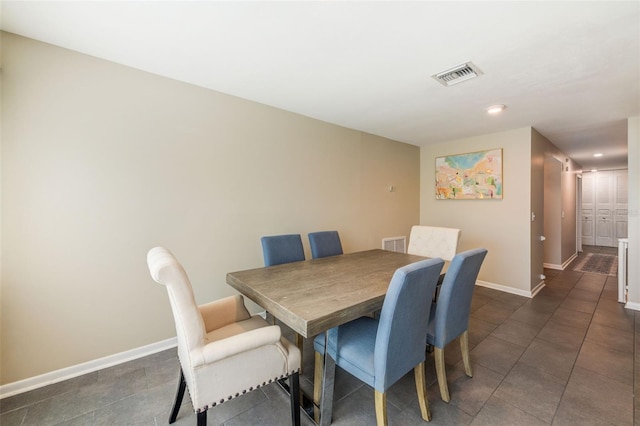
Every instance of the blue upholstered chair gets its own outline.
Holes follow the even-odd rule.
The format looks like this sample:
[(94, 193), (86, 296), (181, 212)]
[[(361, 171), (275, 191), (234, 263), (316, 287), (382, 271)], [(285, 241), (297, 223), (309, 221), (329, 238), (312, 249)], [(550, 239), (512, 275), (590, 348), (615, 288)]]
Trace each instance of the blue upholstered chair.
[(265, 266), (271, 266), (300, 261), (304, 261), (305, 257), (301, 237), (299, 234), (287, 234), (289, 235), (266, 236), (261, 238), (261, 241)]
[(431, 309), (427, 339), (427, 344), (434, 346), (434, 355), (439, 386), (442, 400), (446, 402), (450, 402), (450, 397), (447, 384), (444, 359), (444, 350), (445, 346), (459, 336), (466, 375), (470, 377), (473, 375), (470, 363), (468, 340), (468, 328), (472, 295), (480, 268), (487, 253), (486, 249), (481, 248), (462, 252), (454, 257), (448, 269), (441, 287), (435, 308)]
[(344, 254), (343, 251), (339, 235), (337, 231), (322, 231), (308, 234), (312, 256), (313, 259)]
[[(441, 259), (437, 258), (417, 262), (396, 270), (391, 280), (379, 318), (363, 317), (329, 330), (327, 355), (334, 359), (337, 365), (370, 386), (374, 388), (376, 417), (378, 425), (387, 425), (386, 400), (386, 391), (409, 371), (414, 370), (416, 385), (422, 418), (428, 422), (431, 417), (426, 397), (425, 374), (424, 369), (426, 336), (431, 302), (438, 278), (445, 261)], [(314, 398), (318, 403), (322, 385), (321, 381), (322, 357), (325, 353), (325, 334), (316, 337), (314, 344), (316, 356), (314, 387)]]
[[(306, 260), (300, 234), (284, 234), (286, 235), (266, 236), (262, 237), (261, 241), (265, 266), (273, 266)], [(303, 352), (304, 340), (302, 336), (296, 333), (295, 337), (296, 345), (302, 354)], [(275, 317), (273, 321), (275, 325)]]

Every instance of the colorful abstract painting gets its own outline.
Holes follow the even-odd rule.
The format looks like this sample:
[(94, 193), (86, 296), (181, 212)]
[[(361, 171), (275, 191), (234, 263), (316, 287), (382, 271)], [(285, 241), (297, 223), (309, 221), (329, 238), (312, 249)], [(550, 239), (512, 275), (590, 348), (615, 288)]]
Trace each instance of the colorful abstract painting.
[(502, 149), (490, 150), (436, 158), (436, 199), (502, 199), (503, 195), (502, 168)]

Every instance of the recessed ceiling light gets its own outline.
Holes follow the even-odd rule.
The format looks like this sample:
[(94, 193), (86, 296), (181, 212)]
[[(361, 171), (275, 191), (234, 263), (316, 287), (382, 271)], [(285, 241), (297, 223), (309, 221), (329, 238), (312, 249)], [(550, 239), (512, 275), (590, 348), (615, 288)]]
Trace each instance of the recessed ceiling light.
[(595, 169), (592, 169), (589, 171), (593, 172), (597, 172), (599, 170)]
[(603, 153), (597, 153), (593, 154), (593, 157), (602, 157), (603, 155)]
[(497, 114), (505, 110), (506, 108), (506, 106), (501, 104), (499, 105), (494, 105), (487, 108), (487, 112), (490, 114)]

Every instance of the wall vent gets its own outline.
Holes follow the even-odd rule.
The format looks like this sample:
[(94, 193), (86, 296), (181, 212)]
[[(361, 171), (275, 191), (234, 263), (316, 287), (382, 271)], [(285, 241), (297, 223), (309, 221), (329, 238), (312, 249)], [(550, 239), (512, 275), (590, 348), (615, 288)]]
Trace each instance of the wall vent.
[(442, 72), (432, 75), (432, 77), (445, 86), (450, 86), (479, 76), (483, 74), (475, 65), (470, 62), (468, 62)]
[(400, 237), (390, 237), (382, 239), (382, 249), (385, 250), (402, 253), (406, 253), (406, 239), (405, 235)]

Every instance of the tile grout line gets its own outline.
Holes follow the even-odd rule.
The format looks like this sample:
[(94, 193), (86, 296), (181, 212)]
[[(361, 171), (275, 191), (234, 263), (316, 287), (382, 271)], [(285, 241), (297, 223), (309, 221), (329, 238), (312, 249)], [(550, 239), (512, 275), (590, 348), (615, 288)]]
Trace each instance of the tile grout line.
[[(605, 283), (599, 294), (598, 301), (594, 310), (590, 317), (589, 323), (586, 328), (585, 334), (580, 345), (577, 352), (576, 357), (571, 367), (567, 380), (566, 384), (565, 384), (557, 406), (553, 416), (550, 424), (552, 424), (555, 419), (557, 415), (558, 409), (565, 395), (567, 388), (572, 376), (581, 351), (592, 323), (594, 315), (603, 292), (606, 284), (606, 278)], [(584, 272), (582, 272), (580, 278), (576, 282), (572, 288), (573, 290), (577, 284), (584, 276)], [(564, 298), (568, 297), (569, 292)]]
[[(577, 272), (581, 275), (573, 284), (567, 293), (562, 297), (561, 301), (548, 318), (543, 324), (529, 344), (518, 358), (513, 365), (500, 381), (500, 382), (493, 391), (491, 395), (482, 405), (479, 412), (483, 409), (490, 397), (495, 397), (504, 401), (504, 400), (494, 395), (495, 393), (531, 345), (531, 344), (544, 328), (551, 320), (553, 316), (576, 286), (584, 277), (585, 273), (571, 270), (570, 272)], [(585, 331), (585, 334), (578, 350), (566, 383), (563, 388), (563, 391), (550, 422), (551, 425), (557, 414), (557, 410), (564, 396), (568, 384), (575, 367), (579, 355), (593, 320), (594, 315), (603, 293), (606, 285), (606, 277), (605, 281), (599, 292), (599, 295), (594, 310), (590, 315), (590, 319)], [(507, 403), (511, 406), (524, 412), (542, 421), (545, 421), (534, 414), (520, 408), (512, 404), (508, 401), (505, 401)], [(509, 342), (494, 336), (494, 338), (509, 343)], [(550, 280), (552, 281), (559, 275), (557, 274)], [(515, 319), (513, 320), (525, 324), (527, 324)], [(510, 319), (513, 313), (507, 318)], [(500, 325), (501, 325), (505, 322), (503, 321)]]
[[(492, 397), (495, 397), (500, 399), (504, 401), (504, 399), (495, 396), (495, 393), (502, 384), (506, 378), (508, 376), (518, 363), (526, 351), (528, 350), (532, 343), (541, 332), (544, 328), (551, 320), (551, 319), (555, 313), (560, 307), (562, 303), (568, 296), (571, 291), (580, 280), (583, 276), (582, 272), (580, 276), (572, 286), (570, 291), (565, 294), (561, 301), (558, 305), (553, 311), (547, 320), (543, 324), (534, 337), (524, 350), (520, 355), (513, 365), (500, 381), (500, 382), (493, 391), (490, 397), (483, 403), (482, 407), (486, 406), (486, 402)], [(557, 409), (563, 396), (567, 386), (569, 379), (567, 380), (567, 384), (564, 385), (563, 391), (557, 406), (552, 417), (550, 422), (547, 424), (551, 425), (557, 413)], [(534, 414), (520, 408), (512, 404), (508, 401), (505, 401), (507, 403), (511, 406), (524, 412), (532, 416), (541, 421), (546, 422)], [(575, 361), (574, 361), (569, 378), (573, 372), (573, 368), (575, 365)], [(578, 351), (578, 355), (582, 346), (582, 342)], [(511, 318), (512, 314), (506, 319)], [(515, 318), (514, 321), (518, 321)], [(589, 324), (590, 327), (591, 320)], [(546, 343), (551, 343), (550, 341)], [(591, 316), (593, 317), (593, 313)], [(586, 338), (586, 331), (585, 336)], [(577, 361), (577, 355), (576, 358)], [(583, 341), (584, 343), (584, 338)]]

